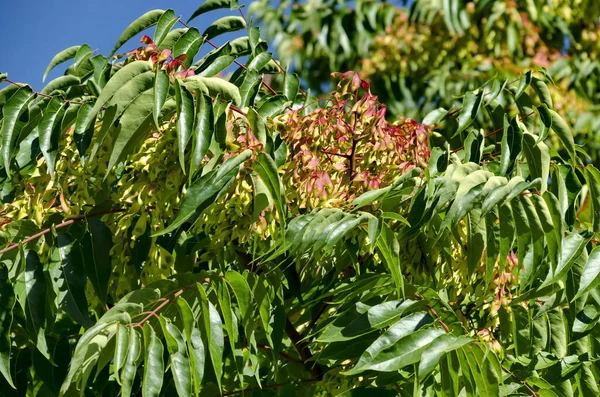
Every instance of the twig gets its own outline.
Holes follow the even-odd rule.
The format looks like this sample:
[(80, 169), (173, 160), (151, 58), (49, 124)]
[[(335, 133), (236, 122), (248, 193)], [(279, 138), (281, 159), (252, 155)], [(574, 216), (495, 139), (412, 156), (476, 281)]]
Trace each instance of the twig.
[[(54, 96), (53, 96), (36, 91), (33, 91), (33, 94), (36, 95), (48, 98), (54, 98)], [(9, 79), (5, 79), (4, 81), (12, 85), (14, 85), (20, 88), (24, 86)], [(85, 104), (85, 102), (74, 101), (65, 99), (63, 101), (66, 103), (78, 104), (83, 105), (81, 104)]]
[[(447, 325), (443, 322), (437, 312), (433, 307), (428, 304), (424, 305), (430, 313), (436, 320), (444, 329), (447, 333), (450, 333), (451, 331)], [(414, 296), (421, 300), (424, 300), (424, 297), (418, 293), (415, 293)]]
[(521, 379), (511, 371), (506, 368), (502, 365), (501, 366), (502, 370), (506, 373), (509, 374), (520, 383), (529, 391), (532, 396), (536, 396), (538, 395), (525, 381)]
[[(56, 225), (53, 228), (58, 229), (68, 226), (74, 223), (88, 218), (109, 214), (123, 212), (126, 210), (124, 209), (115, 209), (113, 210), (109, 210), (82, 216), (71, 219)], [(18, 248), (20, 244), (25, 244), (42, 236), (50, 232), (52, 229), (52, 227), (43, 230), (23, 240), (18, 243), (13, 243), (4, 249), (0, 250), (0, 255), (1, 255), (14, 249)]]
[(303, 363), (306, 369), (316, 378), (321, 379), (323, 374), (320, 368), (316, 366), (309, 364), (312, 359), (312, 353), (311, 353), (307, 343), (302, 340), (302, 336), (298, 332), (289, 319), (286, 318), (285, 330), (287, 334), (295, 348), (298, 352)]
[(133, 327), (142, 327), (150, 318), (154, 317), (158, 317), (158, 312), (167, 305), (174, 301), (178, 297), (187, 289), (192, 287), (188, 286), (177, 291), (170, 297), (165, 300), (158, 306), (154, 309), (148, 313), (148, 315), (138, 322), (130, 325)]

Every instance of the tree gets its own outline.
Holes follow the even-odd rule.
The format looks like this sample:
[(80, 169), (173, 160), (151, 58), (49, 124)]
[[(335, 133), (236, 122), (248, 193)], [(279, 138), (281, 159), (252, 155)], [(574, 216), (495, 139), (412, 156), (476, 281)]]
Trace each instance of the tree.
[[(598, 395), (598, 373), (600, 254), (596, 234), (600, 229), (600, 173), (575, 139), (569, 123), (556, 109), (550, 73), (537, 69), (473, 80), (449, 95), (440, 84), (437, 103), (449, 102), (448, 111), (430, 103), (417, 107), (383, 89), (384, 73), (352, 72), (354, 60), (329, 78), (331, 89), (316, 97), (306, 87), (326, 80), (310, 62), (287, 72), (234, 1), (206, 0), (185, 24), (172, 10), (151, 10), (126, 28), (108, 57), (94, 54), (86, 44), (57, 53), (47, 70), (70, 60), (72, 66), (38, 93), (0, 73), (1, 154), (2, 212), (0, 283), (0, 390), (7, 395), (230, 395), (258, 393), (305, 395)], [(364, 16), (371, 22), (385, 17), (387, 26), (401, 23), (402, 11), (382, 3), (357, 3), (355, 10), (372, 7)], [(236, 13), (216, 21), (202, 32), (188, 25), (195, 17), (218, 8), (231, 8)], [(330, 14), (332, 26), (345, 23), (364, 14), (343, 7)], [(143, 35), (141, 48), (115, 55), (128, 40), (154, 26), (154, 36)], [(224, 32), (238, 32), (241, 36), (220, 46), (215, 43)], [(421, 116), (421, 121), (389, 115), (391, 109)], [(383, 40), (374, 31), (362, 58)], [(417, 0), (412, 15), (427, 15)], [(198, 55), (202, 45), (214, 48), (203, 56)]]

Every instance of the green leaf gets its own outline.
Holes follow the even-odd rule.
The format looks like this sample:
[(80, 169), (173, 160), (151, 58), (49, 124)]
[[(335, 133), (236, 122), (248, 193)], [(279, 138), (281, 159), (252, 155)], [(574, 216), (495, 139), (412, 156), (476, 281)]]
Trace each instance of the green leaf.
[(164, 348), (161, 342), (157, 336), (153, 328), (146, 322), (143, 327), (145, 349), (144, 360), (144, 369), (142, 393), (143, 397), (148, 397), (159, 396), (163, 383), (164, 371), (163, 352)]
[(181, 36), (175, 44), (173, 48), (173, 57), (177, 57), (186, 53), (187, 57), (184, 63), (184, 67), (189, 68), (192, 63), (194, 58), (198, 52), (203, 43), (204, 43), (205, 37), (201, 36), (199, 30), (195, 28), (190, 28), (185, 34)]
[(55, 97), (50, 100), (45, 110), (44, 111), (42, 119), (39, 124), (39, 145), (47, 165), (48, 172), (53, 179), (54, 176), (55, 162), (59, 144), (61, 128), (61, 122), (64, 115), (65, 104), (59, 99)]
[(121, 89), (125, 89), (129, 90), (134, 87), (128, 87), (127, 85), (132, 79), (141, 74), (152, 70), (152, 64), (148, 61), (135, 61), (126, 65), (115, 73), (107, 83), (103, 89), (88, 117), (89, 117), (85, 124), (89, 124), (92, 118), (99, 112), (106, 102), (110, 99)]
[(129, 341), (130, 331), (131, 327), (123, 325), (118, 325), (115, 334), (115, 340), (116, 338), (113, 360), (114, 371), (115, 377), (118, 383), (122, 385), (120, 373), (122, 369), (125, 364), (128, 352), (129, 346)]
[(571, 300), (572, 302), (576, 300), (583, 295), (599, 285), (600, 283), (600, 247), (595, 247), (589, 255), (588, 259), (581, 273), (578, 290), (575, 296)]
[(218, 74), (224, 70), (232, 64), (236, 60), (235, 56), (229, 55), (224, 55), (217, 58), (213, 61), (207, 64), (204, 64), (196, 70), (197, 76), (208, 77), (212, 77)]
[(157, 236), (172, 232), (183, 224), (195, 214), (198, 215), (212, 203), (221, 193), (222, 189), (228, 185), (236, 176), (242, 163), (251, 157), (251, 150), (246, 150), (240, 154), (230, 158), (223, 163), (219, 168), (208, 173), (191, 185), (187, 191), (182, 203), (178, 214), (175, 220), (167, 227), (163, 230), (154, 234)]
[(154, 81), (154, 106), (153, 111), (154, 121), (156, 125), (157, 129), (160, 129), (159, 120), (160, 112), (166, 101), (168, 96), (170, 81), (169, 77), (165, 71), (157, 68), (157, 69)]
[(191, 91), (201, 92), (214, 98), (218, 95), (225, 100), (232, 101), (234, 104), (239, 106), (241, 99), (240, 93), (238, 87), (227, 81), (221, 78), (215, 77), (192, 76), (181, 81), (181, 84)]
[(475, 119), (480, 107), (482, 101), (483, 93), (482, 89), (477, 95), (469, 91), (464, 97), (461, 111), (458, 116), (458, 127), (457, 131), (453, 135), (455, 136), (459, 134), (472, 124)]
[(207, 341), (208, 350), (210, 354), (210, 358), (219, 388), (221, 390), (221, 379), (223, 375), (222, 369), (223, 363), (224, 340), (223, 333), (223, 325), (218, 312), (211, 302), (209, 301), (203, 286), (198, 283), (198, 288), (200, 295), (200, 300), (203, 326)]
[(59, 303), (59, 307), (69, 314), (75, 320), (80, 324), (86, 327), (92, 326), (88, 316), (88, 306), (85, 294), (85, 283), (86, 285), (85, 271), (77, 242), (69, 234), (63, 233), (59, 233), (57, 239), (58, 246), (51, 255), (55, 270), (52, 271), (54, 288)]
[(0, 83), (4, 82), (8, 77), (8, 74), (6, 73), (0, 72)]
[(181, 86), (177, 79), (175, 83), (177, 110), (177, 132), (178, 142), (179, 162), (184, 172), (186, 171), (185, 162), (185, 151), (190, 138), (191, 138), (194, 121), (194, 108), (193, 95), (183, 86)]
[(121, 397), (128, 397), (132, 394), (132, 389), (137, 370), (138, 361), (139, 361), (142, 350), (141, 336), (135, 329), (134, 327), (129, 327), (129, 341), (127, 358), (124, 364), (122, 378)]
[(22, 300), (27, 319), (27, 326), (31, 329), (34, 341), (40, 352), (47, 358), (49, 358), (49, 354), (45, 336), (46, 320), (46, 298), (47, 290), (45, 277), (42, 264), (38, 255), (34, 250), (23, 251), (23, 259), (25, 263), (23, 275), (24, 281), (23, 297)]
[(538, 95), (542, 104), (545, 104), (549, 109), (553, 109), (553, 103), (551, 95), (547, 85), (543, 80), (534, 77), (532, 80), (532, 86)]
[(136, 99), (139, 95), (148, 90), (153, 89), (156, 79), (156, 74), (152, 71), (147, 71), (133, 77), (120, 88), (115, 93), (112, 97), (106, 104), (107, 107), (113, 106), (117, 106), (116, 117), (120, 116), (125, 109), (130, 105), (132, 101)]
[(535, 178), (540, 178), (541, 184), (540, 193), (544, 193), (547, 189), (550, 164), (550, 157), (549, 150), (545, 143), (541, 142), (537, 142), (537, 138), (536, 136), (525, 131), (523, 137), (524, 145), (523, 147), (532, 179)]
[(41, 91), (42, 94), (50, 94), (56, 90), (61, 90), (66, 91), (67, 88), (80, 84), (81, 82), (80, 78), (70, 75), (64, 75), (66, 76), (61, 76), (53, 80), (46, 85)]
[(11, 333), (13, 318), (13, 310), (16, 300), (14, 296), (14, 291), (8, 276), (8, 271), (5, 265), (0, 265), (0, 372), (11, 387), (16, 389), (15, 385), (12, 379), (10, 362), (12, 346)]
[(250, 330), (254, 320), (252, 317), (253, 313), (252, 306), (252, 295), (247, 281), (241, 274), (231, 270), (228, 270), (225, 274), (225, 279), (230, 286), (238, 304), (240, 311), (244, 328), (248, 337), (250, 333), (249, 330)]
[(82, 237), (81, 246), (82, 254), (86, 275), (94, 287), (97, 296), (103, 304), (106, 302), (109, 282), (112, 269), (111, 259), (105, 254), (110, 251), (113, 245), (112, 240), (112, 233), (108, 227), (101, 221), (97, 219), (88, 219), (88, 232)]
[(399, 243), (394, 233), (387, 224), (383, 223), (383, 228), (376, 242), (376, 246), (380, 252), (396, 286), (396, 293), (398, 298), (403, 298), (405, 293), (404, 290), (404, 281), (400, 266)]
[(286, 207), (286, 203), (284, 189), (278, 173), (277, 168), (272, 158), (264, 153), (259, 153), (252, 165), (252, 169), (254, 170), (265, 185), (276, 207), (280, 219), (282, 223), (282, 227), (285, 227)]
[(183, 299), (177, 299), (177, 303), (181, 313), (184, 327), (189, 354), (190, 363), (192, 374), (193, 388), (196, 395), (199, 393), (204, 375), (205, 363), (206, 356), (204, 342), (193, 313), (187, 301)]
[(586, 166), (584, 174), (588, 185), (591, 198), (592, 215), (593, 229), (596, 232), (600, 231), (600, 171), (596, 167), (591, 164)]
[(227, 16), (221, 18), (214, 22), (206, 29), (202, 35), (207, 37), (205, 39), (209, 40), (224, 33), (237, 31), (239, 30), (246, 29), (246, 23), (244, 19), (240, 16)]
[(555, 283), (564, 277), (575, 262), (575, 261), (581, 254), (589, 240), (589, 239), (577, 233), (573, 233), (564, 238), (558, 266), (553, 272), (549, 272), (546, 279), (539, 288), (540, 289)]
[(351, 340), (374, 331), (378, 330), (396, 322), (402, 315), (406, 311), (418, 306), (418, 302), (407, 300), (401, 301), (395, 300), (382, 303), (371, 307), (368, 311), (357, 316), (351, 311), (353, 319), (347, 324), (347, 317), (343, 315), (325, 328), (317, 340), (321, 342), (331, 343)]
[(422, 354), (418, 369), (418, 375), (421, 380), (425, 379), (433, 370), (438, 364), (440, 360), (444, 355), (465, 345), (473, 341), (471, 338), (464, 336), (456, 336), (452, 334), (443, 334), (432, 342)]
[(516, 123), (509, 123), (506, 113), (504, 119), (504, 125), (501, 146), (501, 155), (500, 174), (503, 175), (510, 171), (514, 162), (521, 151), (523, 135), (523, 133)]
[(552, 130), (554, 130), (558, 137), (569, 153), (572, 159), (575, 160), (576, 158), (576, 153), (574, 140), (572, 130), (560, 115), (553, 110), (549, 108), (549, 112), (552, 117)]
[(169, 358), (171, 366), (171, 370), (178, 396), (190, 396), (192, 387), (192, 379), (190, 363), (186, 344), (180, 331), (175, 325), (161, 317), (161, 322), (168, 350), (170, 354)]
[[(121, 118), (119, 126), (115, 134), (114, 143), (107, 168), (109, 171), (120, 161), (126, 156), (133, 152), (144, 139), (154, 124), (153, 113), (154, 96), (152, 91), (148, 90), (136, 98), (125, 110)], [(176, 109), (168, 101), (163, 108), (162, 116), (165, 117), (169, 115)]]
[(3, 116), (2, 125), (0, 132), (0, 136), (2, 148), (2, 160), (7, 173), (10, 177), (11, 160), (15, 150), (14, 146), (20, 129), (23, 123), (20, 119), (21, 115), (27, 111), (27, 105), (33, 98), (32, 89), (28, 86), (23, 86), (10, 98), (2, 109)]
[(213, 136), (214, 128), (214, 113), (211, 98), (201, 93), (196, 93), (196, 104), (195, 119), (193, 129), (193, 147), (190, 165), (190, 171), (189, 178), (192, 179), (199, 168), (209, 148)]
[(44, 73), (43, 78), (43, 82), (51, 70), (58, 65), (70, 59), (74, 58), (78, 51), (81, 46), (72, 46), (56, 54), (50, 62)]
[(171, 8), (167, 10), (163, 12), (158, 20), (154, 36), (154, 42), (157, 47), (160, 45), (167, 36), (172, 27), (176, 24), (179, 19)]
[(195, 10), (191, 17), (187, 21), (188, 23), (195, 18), (207, 12), (218, 9), (227, 8), (233, 9), (238, 6), (237, 0), (205, 0), (202, 5)]
[(109, 58), (113, 56), (118, 49), (126, 42), (133, 37), (139, 33), (156, 24), (165, 11), (163, 10), (157, 9), (149, 11), (138, 18), (128, 26), (118, 39), (117, 42), (109, 55)]
[[(91, 142), (92, 136), (94, 132), (94, 117), (89, 116), (92, 110), (92, 105), (88, 103), (83, 103), (78, 110), (77, 115), (74, 132), (74, 138), (80, 158), (83, 160)], [(87, 120), (91, 120), (91, 125), (87, 124)]]
[(430, 328), (426, 329), (420, 329), (401, 338), (392, 346), (384, 350), (380, 350), (374, 354), (370, 354), (368, 349), (355, 366), (355, 367), (342, 373), (346, 375), (355, 375), (368, 370), (373, 370), (383, 372), (391, 372), (399, 370), (406, 366), (420, 361), (422, 353), (426, 350), (430, 343), (446, 332), (439, 328)]
[(298, 75), (294, 73), (294, 74), (290, 73), (286, 73), (284, 80), (284, 88), (283, 92), (284, 96), (286, 96), (289, 101), (294, 102), (299, 91), (300, 81)]

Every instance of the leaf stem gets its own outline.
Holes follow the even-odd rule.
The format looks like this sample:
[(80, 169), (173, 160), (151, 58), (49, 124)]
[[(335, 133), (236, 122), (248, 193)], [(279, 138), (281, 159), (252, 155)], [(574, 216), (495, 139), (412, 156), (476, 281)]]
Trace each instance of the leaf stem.
[(23, 240), (18, 243), (13, 243), (4, 249), (0, 250), (0, 255), (1, 255), (14, 249), (18, 248), (21, 244), (25, 244), (42, 236), (48, 233), (53, 229), (59, 229), (68, 226), (77, 222), (88, 218), (95, 217), (107, 214), (117, 213), (127, 211), (124, 209), (114, 209), (112, 210), (103, 211), (73, 218), (48, 228), (44, 229), (37, 233)]

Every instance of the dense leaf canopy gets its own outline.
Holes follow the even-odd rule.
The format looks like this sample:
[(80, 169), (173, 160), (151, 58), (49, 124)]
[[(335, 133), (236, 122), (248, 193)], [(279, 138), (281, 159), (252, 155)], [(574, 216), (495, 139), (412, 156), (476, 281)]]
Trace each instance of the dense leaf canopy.
[[(0, 394), (8, 396), (167, 396), (272, 395), (583, 396), (599, 396), (600, 306), (600, 175), (596, 140), (598, 3), (591, 1), (414, 0), (410, 9), (383, 2), (366, 1), (256, 2), (250, 8), (252, 20), (234, 0), (206, 0), (185, 23), (173, 10), (150, 10), (128, 25), (108, 56), (95, 54), (87, 44), (64, 49), (51, 60), (45, 73), (68, 61), (66, 72), (38, 92), (0, 72), (0, 178), (2, 205), (0, 222)], [(198, 15), (228, 7), (232, 13), (201, 29), (190, 26)], [(144, 33), (139, 48), (122, 50), (139, 33)], [(275, 48), (270, 50), (256, 23), (257, 18)], [(224, 32), (239, 36), (221, 45)]]

